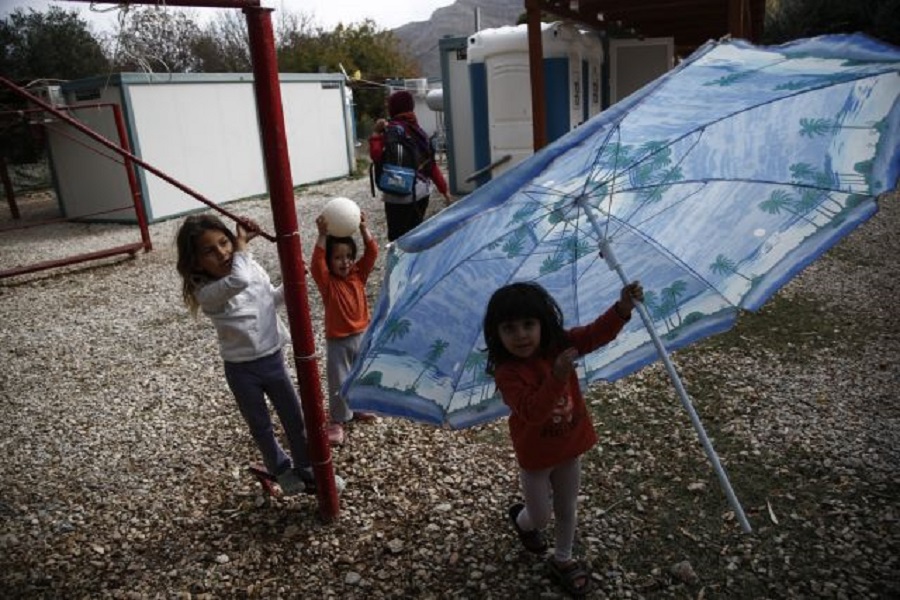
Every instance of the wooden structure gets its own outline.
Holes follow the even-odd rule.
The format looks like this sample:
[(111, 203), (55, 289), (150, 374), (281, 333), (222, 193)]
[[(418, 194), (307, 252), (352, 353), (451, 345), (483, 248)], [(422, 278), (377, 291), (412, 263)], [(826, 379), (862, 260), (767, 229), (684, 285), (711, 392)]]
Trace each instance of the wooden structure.
[(674, 37), (676, 54), (685, 57), (708, 41), (728, 36), (758, 43), (761, 38), (765, 13), (765, 0), (524, 0), (528, 27), (534, 138), (534, 149), (538, 150), (547, 144), (545, 128), (546, 109), (543, 96), (544, 80), (541, 64), (543, 53), (540, 31), (541, 16), (545, 13), (571, 20), (590, 28), (614, 34), (626, 34), (639, 37)]

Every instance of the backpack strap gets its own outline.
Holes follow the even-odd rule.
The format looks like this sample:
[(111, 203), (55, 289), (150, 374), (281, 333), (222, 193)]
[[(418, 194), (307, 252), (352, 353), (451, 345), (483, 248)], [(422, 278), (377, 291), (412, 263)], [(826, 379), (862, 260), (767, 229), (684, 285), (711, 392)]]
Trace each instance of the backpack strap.
[(432, 146), (425, 132), (416, 124), (401, 120), (391, 121), (390, 124), (395, 124), (402, 128), (405, 135), (416, 148), (423, 159), (417, 163), (416, 170), (418, 179), (426, 180), (430, 178), (430, 164), (434, 159), (434, 154)]

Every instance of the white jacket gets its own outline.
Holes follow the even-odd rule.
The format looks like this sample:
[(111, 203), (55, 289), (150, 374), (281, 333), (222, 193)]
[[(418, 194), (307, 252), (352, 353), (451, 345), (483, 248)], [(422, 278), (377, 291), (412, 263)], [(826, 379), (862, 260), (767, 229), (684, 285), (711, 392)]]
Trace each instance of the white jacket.
[(290, 338), (275, 309), (284, 302), (282, 286), (274, 287), (264, 269), (246, 252), (234, 252), (231, 275), (203, 284), (196, 292), (195, 296), (203, 312), (212, 320), (217, 332), (221, 356), (226, 362), (246, 362), (272, 354), (283, 347)]

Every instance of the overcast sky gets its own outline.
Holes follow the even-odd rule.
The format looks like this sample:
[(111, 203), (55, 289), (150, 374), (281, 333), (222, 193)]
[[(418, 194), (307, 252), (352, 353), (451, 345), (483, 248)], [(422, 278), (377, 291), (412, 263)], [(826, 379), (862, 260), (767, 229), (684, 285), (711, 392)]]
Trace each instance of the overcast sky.
[[(347, 24), (354, 23), (370, 18), (384, 29), (391, 29), (409, 22), (427, 20), (435, 9), (453, 4), (455, 0), (262, 0), (263, 6), (312, 16), (316, 24), (331, 30), (340, 22)], [(118, 11), (108, 11), (117, 5), (113, 3), (95, 3), (92, 11), (92, 3), (60, 0), (0, 0), (0, 16), (4, 17), (15, 8), (32, 8), (43, 13), (52, 4), (66, 10), (77, 10), (97, 30), (112, 30)], [(192, 8), (193, 12), (203, 19), (221, 9), (202, 9)], [(154, 0), (163, 6), (166, 0)], [(181, 10), (171, 7), (167, 10)]]

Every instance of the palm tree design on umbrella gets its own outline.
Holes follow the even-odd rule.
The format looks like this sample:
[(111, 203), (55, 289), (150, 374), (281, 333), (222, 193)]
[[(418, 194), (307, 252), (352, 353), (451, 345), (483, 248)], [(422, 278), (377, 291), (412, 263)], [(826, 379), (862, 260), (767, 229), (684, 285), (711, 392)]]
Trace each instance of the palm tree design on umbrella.
[(720, 275), (735, 275), (749, 282), (753, 279), (739, 272), (737, 263), (723, 254), (718, 254), (714, 262), (709, 265), (709, 269), (713, 274)]
[(449, 343), (439, 338), (434, 340), (430, 346), (424, 362), (425, 366), (418, 376), (409, 387), (407, 391), (411, 393), (415, 393), (421, 379), (428, 371), (436, 366), (436, 362), (443, 354), (449, 346)]

